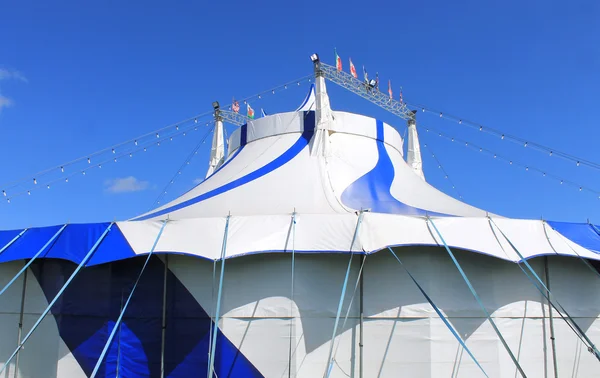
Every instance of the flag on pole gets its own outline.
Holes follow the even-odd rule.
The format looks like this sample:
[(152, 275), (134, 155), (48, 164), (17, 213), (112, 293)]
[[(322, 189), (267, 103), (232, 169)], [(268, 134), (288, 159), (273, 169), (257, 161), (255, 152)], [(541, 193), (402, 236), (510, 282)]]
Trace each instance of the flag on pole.
[(368, 74), (364, 65), (363, 66), (363, 73), (365, 82), (369, 83), (367, 82), (369, 81), (368, 79)]
[(239, 113), (240, 109), (240, 106), (238, 101), (234, 99), (233, 98), (232, 107), (232, 111), (236, 113)]
[(251, 119), (254, 119), (255, 115), (254, 111), (248, 103), (247, 106), (247, 117)]
[(342, 61), (338, 54), (336, 49), (334, 49), (336, 58), (336, 67), (338, 71), (342, 71)]
[(349, 62), (350, 68), (350, 72), (354, 78), (357, 78), (357, 74), (356, 69), (350, 57)]
[(375, 87), (376, 90), (379, 90), (379, 79), (378, 72), (376, 72)]
[(402, 104), (403, 103), (403, 99), (402, 88), (400, 91), (400, 103)]
[(393, 95), (391, 85), (391, 80), (388, 80), (388, 91), (390, 99), (391, 101), (393, 97)]

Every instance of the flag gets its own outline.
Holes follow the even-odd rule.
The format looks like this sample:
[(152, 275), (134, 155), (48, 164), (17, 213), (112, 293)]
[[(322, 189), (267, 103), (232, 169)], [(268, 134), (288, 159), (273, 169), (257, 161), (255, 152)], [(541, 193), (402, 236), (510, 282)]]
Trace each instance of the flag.
[(378, 71), (376, 74), (375, 85), (375, 89), (378, 90), (379, 90), (379, 80)]
[(357, 74), (356, 69), (351, 59), (349, 59), (350, 71), (350, 72), (354, 78), (357, 78)]
[(338, 71), (342, 71), (342, 61), (338, 54), (336, 49), (334, 49), (336, 58), (336, 67)]
[(234, 99), (233, 98), (232, 107), (232, 111), (236, 113), (239, 113), (240, 109), (240, 106), (238, 101)]
[(365, 82), (369, 83), (367, 82), (369, 81), (368, 79), (368, 75), (365, 67), (363, 64), (363, 73)]
[(402, 88), (400, 91), (400, 103), (402, 104), (403, 103), (403, 99)]
[(390, 99), (390, 101), (393, 97), (391, 85), (391, 80), (388, 80), (388, 91)]
[(248, 102), (247, 107), (247, 117), (253, 119), (254, 119), (255, 113), (254, 115), (254, 111), (249, 104)]

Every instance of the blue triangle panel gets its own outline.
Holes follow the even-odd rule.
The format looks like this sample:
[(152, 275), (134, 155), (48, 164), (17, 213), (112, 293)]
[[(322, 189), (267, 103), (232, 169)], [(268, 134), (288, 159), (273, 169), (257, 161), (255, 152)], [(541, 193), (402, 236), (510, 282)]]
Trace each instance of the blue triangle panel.
[[(145, 260), (145, 256), (84, 268), (52, 309), (56, 319), (60, 335), (86, 374), (90, 375), (94, 367)], [(153, 255), (142, 277), (120, 327), (99, 372), (99, 377), (114, 377), (118, 368), (120, 377), (159, 377), (161, 365), (162, 315), (164, 264), (158, 257)], [(167, 272), (167, 287), (165, 353), (165, 377), (186, 377), (206, 374), (208, 363), (208, 352), (210, 329), (213, 323), (209, 316), (186, 288), (172, 272)], [(218, 330), (215, 366), (218, 377), (263, 377), (250, 362), (222, 333)], [(47, 299), (51, 300), (77, 266), (65, 260), (36, 260), (31, 268)]]

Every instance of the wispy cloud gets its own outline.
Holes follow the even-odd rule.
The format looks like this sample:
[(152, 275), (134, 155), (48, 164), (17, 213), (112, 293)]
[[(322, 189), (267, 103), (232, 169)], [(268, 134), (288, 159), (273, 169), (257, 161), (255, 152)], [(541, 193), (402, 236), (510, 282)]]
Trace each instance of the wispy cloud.
[(122, 178), (118, 178), (107, 180), (105, 182), (105, 191), (112, 193), (122, 193), (142, 191), (148, 189), (150, 185), (148, 181), (144, 181), (140, 180), (133, 176)]
[(193, 183), (196, 185), (200, 184), (200, 183), (205, 180), (201, 178), (197, 178), (193, 180)]
[(13, 105), (13, 101), (9, 98), (5, 97), (0, 94), (0, 113), (4, 107), (5, 108), (9, 107)]
[[(7, 80), (14, 80), (23, 82), (27, 83), (28, 79), (20, 72), (15, 70), (11, 70), (3, 68), (0, 68), (0, 81)], [(14, 101), (8, 97), (4, 96), (0, 93), (0, 114), (3, 109), (14, 105)]]
[(20, 72), (19, 71), (0, 68), (0, 80), (5, 80), (12, 79), (20, 81), (27, 83), (28, 79)]

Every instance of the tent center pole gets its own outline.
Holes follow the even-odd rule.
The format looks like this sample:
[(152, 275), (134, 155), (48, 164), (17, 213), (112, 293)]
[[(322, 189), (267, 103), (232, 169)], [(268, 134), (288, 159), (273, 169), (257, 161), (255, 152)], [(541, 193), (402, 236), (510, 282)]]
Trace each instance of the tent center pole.
[[(363, 287), (365, 272), (360, 276), (359, 301), (359, 306), (360, 316), (359, 321), (360, 319), (359, 328), (359, 378), (363, 378), (363, 313), (364, 315), (363, 306)], [(361, 255), (361, 266), (363, 266), (365, 261), (365, 255)]]
[[(553, 305), (549, 304), (549, 313), (550, 335), (553, 361), (554, 377), (558, 378), (558, 369), (556, 355), (555, 335), (554, 330), (553, 315), (552, 306)], [(546, 286), (550, 291), (549, 272), (548, 258), (546, 255), (544, 258), (544, 263), (546, 283)]]
[[(18, 342), (20, 342), (22, 335), (23, 324), (24, 312), (25, 297), (26, 293), (27, 277), (28, 272), (26, 269), (24, 272), (22, 295), (21, 301), (20, 314), (18, 326)], [(20, 353), (18, 351), (15, 357), (15, 363), (14, 378), (18, 378), (19, 364), (19, 357)]]
[(165, 374), (165, 364), (164, 355), (165, 351), (166, 329), (166, 312), (167, 290), (167, 285), (168, 263), (168, 254), (165, 254), (164, 270), (163, 285), (162, 312), (162, 323), (161, 346), (161, 373), (160, 377), (164, 378)]

